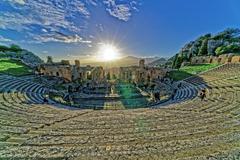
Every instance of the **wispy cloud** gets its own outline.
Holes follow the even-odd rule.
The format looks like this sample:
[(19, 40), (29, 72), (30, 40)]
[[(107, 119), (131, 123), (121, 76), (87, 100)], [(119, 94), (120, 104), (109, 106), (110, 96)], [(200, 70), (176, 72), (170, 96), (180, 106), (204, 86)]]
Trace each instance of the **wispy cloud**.
[[(89, 43), (92, 41), (86, 40), (83, 35), (84, 30), (87, 28), (88, 23), (88, 19), (91, 18), (91, 13), (89, 9), (90, 6), (97, 6), (102, 3), (106, 7), (106, 11), (112, 16), (120, 20), (124, 21), (128, 21), (132, 15), (131, 11), (132, 12), (135, 10), (138, 3), (134, 0), (125, 1), (119, 0), (4, 0), (1, 3), (5, 3), (10, 5), (13, 8), (9, 10), (0, 10), (0, 29), (9, 29), (17, 31), (24, 31), (32, 40), (29, 39), (29, 41), (37, 40), (41, 42), (49, 42), (51, 41), (69, 43)], [(102, 25), (99, 29), (103, 30)]]
[(104, 0), (103, 2), (105, 3), (107, 7), (106, 10), (110, 15), (119, 19), (119, 20), (128, 21), (130, 18), (132, 14), (132, 11), (137, 9), (137, 5), (138, 5), (137, 1), (131, 0), (127, 1), (113, 0)]
[(2, 1), (7, 1), (18, 4), (23, 5), (25, 4), (25, 0), (4, 0)]
[[(42, 26), (43, 27), (51, 29), (51, 28), (56, 29), (56, 28), (60, 29), (61, 28), (76, 32), (81, 30), (80, 29), (74, 20), (75, 19), (80, 15), (83, 19), (89, 18), (90, 14), (88, 10), (85, 6), (85, 4), (78, 0), (73, 0), (69, 1), (63, 0), (44, 0), (46, 1), (38, 0), (29, 0), (25, 2), (24, 1), (24, 5), (20, 6), (13, 2), (13, 0), (8, 0), (16, 11), (3, 12), (0, 20), (3, 21), (2, 27), (8, 27), (12, 25), (14, 23), (14, 24), (18, 24), (24, 29), (29, 24)], [(15, 3), (17, 1), (15, 0), (14, 0)]]
[(67, 35), (60, 32), (51, 32), (53, 33), (48, 33), (40, 36), (36, 36), (34, 39), (38, 41), (45, 42), (55, 42), (72, 43), (84, 43), (89, 44), (92, 42), (88, 40), (85, 40), (81, 37), (76, 34), (74, 35)]
[(111, 15), (118, 18), (119, 19), (124, 21), (128, 21), (131, 15), (130, 8), (128, 6), (124, 5), (117, 5), (112, 8), (108, 8), (106, 9), (109, 13)]
[(0, 35), (0, 42), (12, 42), (12, 40), (4, 37)]

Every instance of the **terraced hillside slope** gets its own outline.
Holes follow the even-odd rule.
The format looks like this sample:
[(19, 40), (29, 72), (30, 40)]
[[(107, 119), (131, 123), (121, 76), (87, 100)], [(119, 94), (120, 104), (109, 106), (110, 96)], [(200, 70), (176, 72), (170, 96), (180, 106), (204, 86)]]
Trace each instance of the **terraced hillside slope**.
[[(174, 99), (162, 105), (147, 109), (123, 110), (112, 111), (74, 110), (61, 109), (49, 104), (42, 104), (42, 96), (46, 89), (41, 85), (24, 80), (2, 75), (0, 77), (1, 88), (0, 101), (0, 159), (100, 159), (184, 159), (240, 159), (240, 64), (227, 64), (225, 65), (186, 80)], [(196, 97), (196, 89), (207, 88), (207, 99), (203, 101)]]

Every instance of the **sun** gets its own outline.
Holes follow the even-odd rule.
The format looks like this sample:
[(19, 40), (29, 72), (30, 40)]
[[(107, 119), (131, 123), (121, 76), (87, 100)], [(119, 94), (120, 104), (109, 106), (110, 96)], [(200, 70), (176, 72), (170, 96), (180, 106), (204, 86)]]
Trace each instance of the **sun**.
[(120, 57), (119, 53), (119, 49), (113, 45), (111, 44), (102, 44), (99, 49), (98, 54), (98, 58), (102, 61), (112, 61), (116, 60), (120, 58), (119, 55)]

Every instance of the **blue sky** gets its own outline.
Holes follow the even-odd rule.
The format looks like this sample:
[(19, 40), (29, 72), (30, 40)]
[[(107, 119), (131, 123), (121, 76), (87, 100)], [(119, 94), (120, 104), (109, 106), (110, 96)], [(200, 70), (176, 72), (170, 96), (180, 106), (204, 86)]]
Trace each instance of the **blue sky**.
[(199, 36), (206, 33), (217, 33), (228, 27), (240, 28), (240, 0), (234, 0), (158, 0), (1, 0), (0, 7), (0, 44), (7, 44), (15, 43), (38, 54), (39, 56), (44, 57), (50, 55), (60, 59), (72, 59), (77, 57), (81, 58), (90, 56), (95, 54), (101, 43), (112, 43), (118, 47), (123, 55), (132, 55), (144, 57), (157, 56), (169, 57), (175, 54), (187, 42), (195, 39)]

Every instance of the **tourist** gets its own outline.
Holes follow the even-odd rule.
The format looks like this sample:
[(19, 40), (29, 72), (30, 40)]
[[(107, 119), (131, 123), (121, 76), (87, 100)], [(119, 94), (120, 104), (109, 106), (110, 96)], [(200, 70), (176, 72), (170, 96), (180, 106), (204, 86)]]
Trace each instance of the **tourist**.
[(182, 84), (181, 82), (178, 84), (178, 88), (181, 88)]
[(177, 89), (175, 88), (172, 94), (171, 99), (174, 100), (174, 98), (177, 92)]
[(200, 98), (202, 102), (206, 97), (206, 89), (202, 89), (200, 93)]
[(44, 96), (43, 102), (44, 104), (48, 103), (48, 99), (45, 97)]
[(156, 102), (160, 101), (160, 92), (155, 92), (154, 94), (154, 98)]
[(174, 100), (175, 94), (173, 93), (172, 92), (171, 99)]

